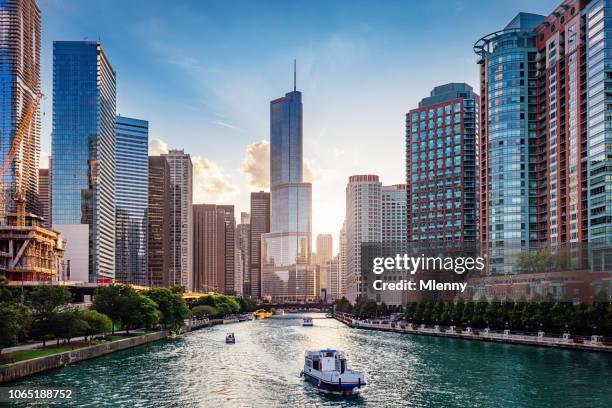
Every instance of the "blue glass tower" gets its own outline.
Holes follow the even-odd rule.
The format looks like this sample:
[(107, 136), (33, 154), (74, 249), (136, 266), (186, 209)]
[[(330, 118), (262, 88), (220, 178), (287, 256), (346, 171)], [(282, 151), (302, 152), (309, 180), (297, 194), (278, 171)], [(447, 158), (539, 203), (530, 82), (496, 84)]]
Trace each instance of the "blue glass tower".
[[(85, 276), (92, 282), (103, 282), (112, 280), (115, 276), (115, 125), (116, 99), (116, 74), (98, 41), (58, 41), (53, 43), (53, 126), (51, 179), (52, 189), (51, 219), (53, 225), (61, 231), (71, 231), (79, 225), (88, 229), (89, 240), (83, 251), (88, 250), (88, 271), (72, 271), (76, 275)], [(66, 233), (67, 251), (83, 243)]]
[(143, 285), (147, 285), (147, 218), (148, 196), (148, 121), (119, 116), (116, 116), (116, 245), (115, 249), (116, 269), (116, 279), (121, 282)]
[(296, 91), (294, 86), (294, 91), (288, 93), (283, 97), (272, 101), (270, 105), (270, 170), (271, 206), (270, 233), (262, 235), (262, 271), (261, 296), (289, 300), (303, 300), (316, 298), (314, 268), (310, 265), (311, 247), (311, 184), (303, 182), (303, 166), (302, 107), (301, 92)]

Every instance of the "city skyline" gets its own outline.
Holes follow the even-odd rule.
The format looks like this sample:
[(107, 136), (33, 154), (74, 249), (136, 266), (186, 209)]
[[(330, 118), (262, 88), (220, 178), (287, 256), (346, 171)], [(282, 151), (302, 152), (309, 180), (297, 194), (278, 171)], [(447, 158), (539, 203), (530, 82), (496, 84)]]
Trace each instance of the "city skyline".
[[(194, 166), (194, 203), (235, 204), (237, 213), (249, 210), (249, 192), (269, 188), (248, 184), (267, 180), (268, 101), (288, 88), (292, 81), (291, 61), (298, 59), (298, 83), (308, 107), (304, 114), (306, 177), (313, 182), (313, 235), (332, 232), (336, 248), (344, 210), (342, 186), (352, 174), (377, 173), (385, 184), (401, 183), (404, 179), (402, 151), (405, 112), (435, 85), (448, 82), (466, 82), (478, 89), (478, 68), (471, 48), (482, 33), (491, 32), (507, 23), (507, 16), (523, 10), (546, 14), (557, 5), (556, 1), (533, 4), (526, 2), (488, 4), (472, 2), (451, 5), (413, 4), (407, 10), (401, 2), (390, 2), (389, 7), (372, 12), (365, 3), (356, 3), (349, 9), (341, 3), (329, 5), (323, 3), (286, 6), (276, 9), (273, 2), (239, 6), (253, 9), (233, 25), (220, 27), (214, 21), (214, 17), (232, 13), (237, 4), (198, 6), (186, 4), (170, 9), (158, 2), (147, 2), (146, 7), (136, 1), (118, 8), (110, 4), (40, 1), (43, 23), (41, 72), (43, 93), (51, 95), (51, 45), (53, 40), (90, 38), (101, 39), (117, 72), (118, 114), (149, 118), (153, 156), (168, 148), (183, 149), (192, 155)], [(43, 156), (50, 152), (51, 100), (42, 100), (42, 124), (41, 141)], [(295, 23), (295, 36), (279, 41), (275, 36)], [(235, 52), (229, 53), (214, 43), (224, 32), (231, 33), (223, 39)], [(316, 13), (326, 17), (311, 23), (297, 16)], [(450, 41), (443, 53), (439, 52), (440, 34)], [(208, 29), (201, 29), (198, 17), (211, 23)], [(416, 54), (428, 63), (418, 64), (411, 62)], [(338, 95), (351, 102), (350, 106), (338, 102)], [(275, 24), (262, 24), (260, 19), (275, 19)], [(256, 45), (274, 40), (272, 48)], [(90, 13), (98, 15), (97, 22), (85, 17)], [(436, 15), (426, 26), (421, 21)], [(288, 21), (276, 18), (285, 13)], [(456, 19), (463, 15), (475, 18)]]

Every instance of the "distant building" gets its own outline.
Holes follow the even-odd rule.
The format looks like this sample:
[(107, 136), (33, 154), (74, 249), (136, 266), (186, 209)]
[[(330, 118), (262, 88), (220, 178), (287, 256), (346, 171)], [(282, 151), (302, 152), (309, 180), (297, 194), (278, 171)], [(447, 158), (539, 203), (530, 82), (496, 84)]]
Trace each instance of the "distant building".
[(353, 304), (358, 296), (367, 294), (367, 272), (370, 265), (363, 264), (363, 259), (367, 260), (369, 255), (363, 251), (371, 252), (371, 255), (378, 255), (382, 242), (382, 218), (381, 214), (382, 198), (382, 185), (377, 175), (354, 175), (349, 177), (349, 181), (346, 188), (346, 219), (345, 223), (346, 231), (346, 297)]
[(181, 150), (171, 150), (166, 154), (161, 155), (168, 161), (170, 169), (171, 197), (170, 249), (170, 286), (180, 286), (187, 290), (193, 290), (194, 285), (193, 264), (193, 217), (192, 213), (193, 191), (193, 168), (190, 155)]
[[(382, 256), (387, 257), (393, 257), (406, 254), (408, 249), (407, 244), (408, 240), (407, 229), (407, 206), (406, 185), (400, 183), (399, 185), (383, 186), (382, 189), (381, 221), (382, 231)], [(381, 297), (377, 301), (384, 302), (388, 305), (401, 305), (405, 303), (402, 291), (381, 291)], [(384, 281), (396, 281), (407, 278), (404, 274), (392, 271), (387, 271), (379, 277)]]
[(233, 219), (233, 206), (220, 206), (212, 204), (193, 204), (194, 234), (194, 290), (199, 292), (234, 293), (234, 256), (235, 258), (233, 235), (234, 226), (229, 219), (229, 213)]
[(148, 279), (148, 286), (167, 287), (173, 286), (173, 281), (170, 275), (171, 256), (171, 229), (172, 187), (170, 180), (170, 168), (165, 156), (149, 156), (148, 192)]
[(340, 267), (338, 256), (336, 256), (331, 259), (325, 262), (321, 266), (321, 274), (325, 276), (326, 302), (332, 302), (343, 297), (342, 288), (342, 282), (340, 274)]
[(333, 239), (331, 234), (318, 234), (316, 238), (316, 258), (314, 261), (315, 264), (321, 265), (333, 258)]
[(270, 193), (261, 191), (259, 192), (252, 192), (250, 196), (250, 230), (249, 249), (250, 255), (249, 264), (250, 270), (249, 274), (250, 284), (250, 296), (257, 298), (261, 297), (261, 243), (262, 235), (270, 231)]
[(339, 280), (339, 297), (341, 298), (346, 296), (346, 272), (347, 268), (346, 261), (347, 254), (346, 253), (346, 221), (344, 221), (339, 234), (339, 249), (338, 258)]
[[(249, 213), (241, 212), (241, 223), (236, 226), (236, 233), (235, 237), (236, 241), (236, 245), (237, 259), (239, 259), (240, 265), (236, 264), (236, 268), (240, 267), (242, 274), (241, 293), (246, 296), (250, 296), (251, 292), (250, 265), (250, 217)], [(238, 292), (238, 287), (235, 288)]]
[[(67, 241), (65, 261), (70, 261), (71, 246), (84, 245), (82, 233), (83, 228), (89, 229), (88, 247), (89, 257), (87, 274), (89, 282), (111, 282), (115, 277), (115, 173), (115, 120), (116, 88), (115, 73), (99, 41), (55, 41), (53, 45), (53, 120), (51, 178), (51, 218), (53, 227), (61, 232)], [(72, 276), (85, 276), (85, 271), (75, 271), (76, 262), (72, 264)]]
[(38, 180), (38, 198), (40, 209), (40, 214), (44, 219), (43, 225), (50, 226), (49, 218), (50, 200), (49, 170), (50, 169), (39, 169)]
[(147, 275), (148, 268), (147, 257), (147, 232), (148, 222), (147, 217), (148, 203), (148, 121), (120, 116), (116, 116), (115, 154), (116, 158), (116, 234), (115, 255), (116, 281), (145, 286), (148, 282)]
[(317, 298), (315, 269), (311, 265), (311, 222), (312, 184), (303, 182), (303, 164), (302, 93), (295, 90), (270, 102), (270, 168), (271, 216), (270, 231), (262, 237), (262, 248), (261, 296), (281, 300), (307, 300)]
[[(0, 163), (4, 163), (13, 142), (16, 127), (28, 108), (33, 104), (36, 93), (40, 92), (41, 28), (41, 12), (35, 0), (5, 0), (0, 3), (2, 34), (0, 38), (0, 59), (2, 67), (2, 74), (0, 78), (0, 144)], [(22, 143), (17, 153), (17, 160), (11, 165), (5, 178), (0, 180), (0, 224), (5, 224), (8, 213), (15, 211), (14, 193), (15, 189), (15, 175), (18, 170), (26, 201), (26, 211), (41, 216), (38, 206), (38, 176), (40, 149), (40, 111), (36, 110), (24, 139), (28, 143)]]
[(236, 278), (235, 267), (236, 247), (235, 234), (236, 224), (234, 214), (234, 205), (218, 205), (217, 207), (224, 212), (224, 221), (226, 230), (225, 233), (225, 278), (224, 289), (222, 293), (229, 294), (234, 294), (241, 290), (236, 290), (235, 283)]

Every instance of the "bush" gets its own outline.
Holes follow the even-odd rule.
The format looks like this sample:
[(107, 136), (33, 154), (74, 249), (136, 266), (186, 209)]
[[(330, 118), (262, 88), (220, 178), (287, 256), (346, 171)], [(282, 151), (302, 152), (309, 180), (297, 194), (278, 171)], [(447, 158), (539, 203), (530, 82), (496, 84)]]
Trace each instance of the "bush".
[(213, 317), (217, 315), (218, 313), (217, 309), (215, 307), (207, 305), (200, 305), (192, 308), (191, 312), (194, 317), (198, 318), (209, 317)]

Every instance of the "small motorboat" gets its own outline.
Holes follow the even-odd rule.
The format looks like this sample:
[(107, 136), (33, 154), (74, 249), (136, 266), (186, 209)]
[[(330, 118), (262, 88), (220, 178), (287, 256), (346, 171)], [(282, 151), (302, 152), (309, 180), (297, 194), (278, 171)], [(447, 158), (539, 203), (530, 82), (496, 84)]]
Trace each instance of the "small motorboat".
[(309, 382), (322, 391), (342, 394), (343, 395), (351, 395), (357, 387), (358, 389), (366, 385), (364, 374), (347, 368), (347, 361), (343, 352), (331, 349), (326, 349), (318, 351), (306, 351), (305, 358), (304, 368), (301, 374)]
[(333, 314), (332, 313), (328, 313), (324, 316), (327, 318), (333, 318)]
[(235, 338), (234, 333), (228, 333), (225, 340), (226, 344), (234, 344), (236, 343), (236, 339)]
[(306, 317), (308, 318), (303, 318), (303, 324), (301, 324), (305, 327), (311, 327), (313, 326), (313, 322), (312, 318), (310, 318)]

